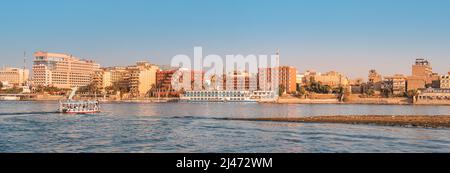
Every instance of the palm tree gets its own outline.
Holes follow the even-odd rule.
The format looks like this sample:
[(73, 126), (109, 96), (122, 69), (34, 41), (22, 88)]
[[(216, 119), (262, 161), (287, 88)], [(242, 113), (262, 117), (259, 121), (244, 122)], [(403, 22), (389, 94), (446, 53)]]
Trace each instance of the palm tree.
[(279, 85), (279, 95), (280, 97), (283, 96), (286, 90), (284, 85)]
[(388, 87), (386, 88), (382, 88), (381, 91), (382, 95), (387, 98), (388, 98), (392, 97), (393, 93), (392, 89)]
[(415, 103), (417, 99), (417, 96), (419, 96), (419, 94), (418, 90), (410, 90), (406, 92), (406, 96), (411, 99), (413, 103)]
[(155, 84), (152, 84), (150, 89), (147, 93), (148, 96), (150, 97), (154, 97), (154, 93), (156, 90), (157, 89)]
[(369, 96), (374, 96), (375, 95), (375, 91), (373, 89), (369, 89), (364, 92), (364, 93)]

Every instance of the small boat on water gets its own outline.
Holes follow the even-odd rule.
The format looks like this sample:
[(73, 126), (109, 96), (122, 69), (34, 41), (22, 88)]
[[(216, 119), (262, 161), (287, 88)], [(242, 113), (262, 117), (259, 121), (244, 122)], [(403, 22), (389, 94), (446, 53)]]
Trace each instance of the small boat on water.
[(99, 113), (100, 111), (99, 102), (97, 101), (79, 101), (67, 100), (69, 101), (60, 102), (60, 106), (59, 111), (61, 113), (76, 114), (80, 114)]
[(89, 100), (73, 100), (73, 96), (74, 97), (77, 90), (77, 88), (73, 88), (71, 93), (67, 100), (59, 102), (59, 106), (58, 110), (60, 113), (75, 114), (85, 114), (98, 113), (100, 112), (100, 108), (99, 101), (97, 100), (93, 101)]

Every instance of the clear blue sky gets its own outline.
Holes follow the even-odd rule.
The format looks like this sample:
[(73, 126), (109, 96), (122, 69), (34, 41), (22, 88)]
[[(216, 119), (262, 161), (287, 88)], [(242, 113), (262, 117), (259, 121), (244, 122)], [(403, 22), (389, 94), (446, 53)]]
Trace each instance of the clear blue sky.
[(192, 54), (194, 46), (203, 46), (205, 54), (212, 53), (221, 55), (230, 54), (270, 54), (280, 47), (282, 58), (280, 63), (295, 66), (301, 71), (312, 69), (320, 71), (335, 70), (340, 71), (352, 77), (366, 77), (369, 69), (374, 68), (386, 75), (397, 73), (409, 74), (411, 65), (416, 57), (429, 57), (436, 72), (445, 73), (450, 70), (450, 1), (446, 0), (285, 0), (165, 0), (158, 1), (134, 0), (3, 0), (0, 6), (0, 65), (21, 66), (23, 50), (31, 53), (40, 50), (67, 53), (82, 57), (92, 58), (104, 66), (133, 64), (135, 60), (148, 60), (153, 63), (162, 64), (169, 64), (172, 57), (178, 54)]

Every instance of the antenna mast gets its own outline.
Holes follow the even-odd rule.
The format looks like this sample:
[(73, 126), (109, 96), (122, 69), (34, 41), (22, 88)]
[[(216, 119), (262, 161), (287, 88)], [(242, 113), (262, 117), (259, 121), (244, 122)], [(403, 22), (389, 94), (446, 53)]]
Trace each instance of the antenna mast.
[(25, 73), (26, 69), (26, 65), (27, 67), (26, 61), (27, 57), (26, 59), (26, 51), (24, 51), (23, 58), (23, 72), (22, 73), (23, 77), (22, 77), (24, 81), (22, 82), (24, 82), (23, 85), (25, 86), (28, 81), (28, 79), (25, 79), (26, 75), (26, 71)]
[(280, 67), (280, 50), (278, 47), (277, 51), (276, 56), (277, 54), (276, 59), (277, 57), (277, 62), (276, 62), (278, 67)]

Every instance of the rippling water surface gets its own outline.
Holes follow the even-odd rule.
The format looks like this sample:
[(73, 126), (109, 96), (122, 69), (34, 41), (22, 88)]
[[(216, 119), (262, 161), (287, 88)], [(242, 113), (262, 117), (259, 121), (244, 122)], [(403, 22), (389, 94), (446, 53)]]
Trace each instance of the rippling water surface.
[(185, 103), (145, 104), (126, 103), (118, 104), (102, 104), (103, 112), (95, 115), (68, 115), (53, 113), (57, 106), (56, 102), (0, 102), (0, 152), (159, 152), (297, 152), (450, 152), (450, 129), (436, 129), (393, 127), (363, 125), (286, 123), (234, 121), (220, 120), (214, 118), (243, 117), (293, 117), (327, 115), (365, 115), (369, 114), (386, 115), (450, 115), (450, 106), (403, 106), (373, 105), (287, 105), (265, 104), (192, 104)]

